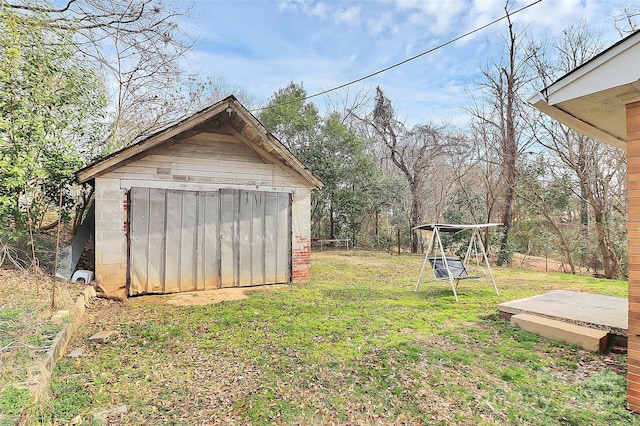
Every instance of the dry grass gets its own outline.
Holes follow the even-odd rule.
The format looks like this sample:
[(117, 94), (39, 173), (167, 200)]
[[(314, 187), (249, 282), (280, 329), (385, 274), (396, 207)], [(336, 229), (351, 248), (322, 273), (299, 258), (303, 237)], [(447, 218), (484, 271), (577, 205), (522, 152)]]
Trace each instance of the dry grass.
[(47, 349), (47, 338), (56, 333), (59, 327), (52, 326), (49, 320), (58, 309), (67, 309), (73, 306), (72, 285), (58, 283), (56, 290), (55, 307), (51, 308), (52, 296), (52, 281), (48, 276), (38, 275), (26, 270), (0, 270), (0, 378), (0, 386), (5, 386), (9, 384), (27, 379), (35, 366), (30, 362), (24, 362), (30, 360), (37, 364), (38, 359), (42, 358), (43, 350)]
[[(294, 285), (278, 290), (250, 292), (248, 299), (227, 301), (209, 306), (177, 306), (155, 303), (157, 297), (138, 297), (124, 303), (95, 300), (70, 345), (87, 351), (77, 360), (61, 359), (53, 378), (50, 397), (32, 417), (43, 424), (90, 423), (97, 417), (106, 424), (294, 425), (499, 424), (640, 424), (640, 420), (624, 410), (625, 356), (601, 356), (553, 342), (522, 331), (497, 318), (495, 306), (498, 302), (561, 288), (624, 296), (626, 283), (513, 269), (495, 268), (502, 296), (495, 296), (489, 283), (464, 283), (459, 290), (461, 302), (456, 304), (447, 283), (425, 284), (417, 294), (413, 289), (422, 258), (415, 256), (396, 256), (367, 252), (326, 252), (313, 254), (313, 282), (307, 285)], [(106, 344), (89, 343), (86, 338), (100, 330), (114, 330), (114, 337)], [(126, 405), (126, 413), (114, 410)]]
[[(50, 322), (51, 317), (58, 309), (68, 309), (73, 306), (74, 296), (77, 291), (76, 286), (60, 283), (56, 286), (55, 307), (51, 307), (53, 282), (49, 277), (41, 273), (37, 274), (26, 270), (0, 270), (0, 407), (10, 406), (4, 410), (0, 410), (0, 424), (11, 421), (12, 417), (4, 415), (3, 411), (12, 412), (19, 411), (21, 404), (27, 404), (30, 396), (28, 387), (37, 381), (47, 351), (61, 326)], [(12, 395), (12, 399), (7, 403), (8, 395)]]

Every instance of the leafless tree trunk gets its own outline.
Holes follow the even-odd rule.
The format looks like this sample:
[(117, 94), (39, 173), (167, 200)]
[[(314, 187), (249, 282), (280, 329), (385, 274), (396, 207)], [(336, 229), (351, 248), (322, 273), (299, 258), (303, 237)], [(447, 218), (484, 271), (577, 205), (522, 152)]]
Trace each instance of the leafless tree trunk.
[(519, 37), (515, 31), (507, 10), (508, 3), (505, 7), (508, 23), (507, 56), (504, 62), (495, 63), (483, 70), (484, 81), (480, 85), (481, 96), (468, 110), (476, 120), (476, 129), (482, 128), (481, 132), (486, 140), (493, 146), (493, 150), (498, 154), (500, 163), (500, 178), (502, 189), (502, 209), (501, 220), (503, 227), (497, 263), (501, 265), (509, 263), (512, 255), (509, 245), (509, 241), (513, 220), (517, 178), (516, 167), (520, 155), (528, 142), (522, 140), (523, 134), (519, 121), (522, 114), (523, 101), (519, 98), (519, 93), (528, 81), (527, 71), (528, 51), (525, 56), (520, 53), (524, 51), (519, 44)]
[[(523, 170), (519, 179), (522, 183), (518, 188), (517, 196), (521, 199), (528, 205), (534, 207), (536, 212), (544, 217), (546, 225), (553, 231), (559, 242), (558, 247), (564, 254), (564, 259), (568, 265), (572, 274), (576, 274), (577, 270), (575, 264), (572, 245), (563, 228), (561, 223), (569, 206), (568, 198), (561, 197), (565, 194), (571, 193), (571, 188), (561, 184), (567, 181), (561, 178), (556, 180), (556, 174), (553, 170), (555, 167), (544, 160), (541, 160), (545, 167), (534, 172), (530, 170)], [(554, 202), (554, 198), (567, 201), (558, 203)], [(552, 187), (559, 188), (559, 190), (554, 191)], [(562, 194), (558, 198), (557, 193)], [(562, 177), (562, 172), (558, 174)]]
[(410, 195), (408, 210), (412, 253), (420, 252), (420, 243), (418, 232), (412, 228), (421, 224), (424, 219), (425, 204), (429, 201), (440, 210), (444, 209), (448, 191), (455, 181), (453, 176), (445, 182), (437, 177), (445, 175), (445, 167), (451, 167), (448, 163), (452, 152), (459, 152), (467, 148), (464, 139), (454, 135), (448, 134), (448, 129), (431, 125), (416, 125), (412, 129), (408, 129), (396, 119), (391, 103), (378, 86), (375, 101), (375, 105), (372, 119), (360, 119), (372, 127), (384, 147), (383, 156), (388, 159), (407, 181)]
[[(576, 175), (578, 182), (576, 194), (581, 199), (581, 222), (586, 236), (589, 216), (592, 217), (604, 274), (608, 279), (621, 276), (620, 256), (616, 252), (611, 237), (608, 219), (614, 208), (614, 203), (619, 203), (618, 199), (612, 195), (611, 190), (622, 178), (626, 165), (623, 152), (616, 148), (605, 146), (600, 142), (579, 134), (572, 130), (541, 116), (535, 134), (539, 143), (547, 149)], [(601, 50), (602, 43), (599, 38), (594, 36), (587, 27), (570, 27), (564, 31), (564, 38), (553, 46), (558, 55), (557, 63), (553, 63), (540, 56), (535, 56), (535, 63), (539, 74), (547, 85), (552, 80), (554, 73), (561, 75), (587, 61)], [(626, 211), (625, 205), (621, 210)], [(587, 209), (591, 210), (590, 216)]]
[(547, 148), (576, 174), (579, 182), (579, 188), (576, 194), (580, 197), (581, 202), (586, 202), (590, 207), (593, 219), (605, 277), (613, 278), (621, 276), (621, 267), (619, 258), (612, 244), (607, 219), (613, 208), (614, 199), (610, 192), (610, 188), (620, 179), (625, 169), (625, 161), (621, 150), (605, 146), (600, 142), (576, 133), (572, 130), (555, 123), (546, 125), (546, 134), (540, 138), (540, 143)]
[(136, 136), (158, 129), (188, 113), (190, 98), (182, 94), (195, 79), (181, 69), (179, 61), (191, 47), (193, 43), (188, 35), (182, 31), (178, 21), (187, 12), (179, 12), (165, 4), (163, 0), (68, 0), (63, 3), (41, 3), (25, 0), (7, 0), (4, 5), (24, 14), (38, 13), (43, 15), (46, 25), (69, 32), (73, 37), (73, 44), (78, 51), (95, 62), (106, 79), (105, 84), (114, 107), (109, 134), (104, 144), (89, 156), (97, 156), (121, 147), (132, 141)]
[(518, 147), (518, 143), (516, 137), (515, 120), (516, 84), (515, 62), (516, 38), (513, 31), (513, 26), (509, 18), (509, 38), (508, 42), (509, 56), (507, 67), (503, 68), (501, 73), (506, 89), (505, 96), (498, 101), (505, 103), (501, 107), (504, 111), (502, 118), (501, 128), (503, 135), (501, 139), (503, 152), (503, 172), (505, 183), (504, 208), (502, 217), (503, 231), (498, 259), (499, 266), (510, 262), (510, 250), (508, 250), (508, 240), (512, 222), (513, 212), (513, 205), (515, 197), (516, 175), (516, 164)]
[[(389, 100), (385, 96), (382, 90), (378, 86), (376, 95), (373, 119), (369, 122), (374, 127), (377, 134), (381, 139), (393, 164), (402, 172), (408, 183), (411, 196), (409, 214), (409, 220), (411, 231), (411, 252), (416, 254), (419, 250), (419, 241), (417, 233), (413, 228), (420, 224), (422, 218), (421, 213), (421, 186), (428, 163), (429, 158), (432, 154), (433, 142), (438, 139), (433, 129), (423, 128), (424, 133), (420, 135), (416, 132), (408, 132), (395, 118), (395, 113)], [(427, 137), (421, 140), (421, 136)]]

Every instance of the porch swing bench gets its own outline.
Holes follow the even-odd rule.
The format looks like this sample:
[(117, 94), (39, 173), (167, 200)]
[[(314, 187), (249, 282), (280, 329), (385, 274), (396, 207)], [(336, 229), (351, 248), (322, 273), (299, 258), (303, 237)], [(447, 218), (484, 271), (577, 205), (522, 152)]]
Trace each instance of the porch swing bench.
[(463, 261), (464, 260), (457, 256), (455, 257), (433, 257), (429, 258), (429, 262), (433, 270), (436, 279), (450, 280), (452, 279), (456, 281), (467, 279), (474, 279), (487, 277), (485, 273), (481, 274), (470, 275), (467, 270)]
[[(490, 223), (486, 224), (459, 225), (447, 224), (426, 224), (413, 228), (432, 232), (429, 244), (416, 285), (415, 292), (419, 289), (427, 262), (431, 265), (435, 277), (430, 281), (449, 281), (456, 301), (459, 301), (456, 289), (458, 282), (462, 280), (489, 277), (497, 295), (500, 295), (489, 262), (488, 257), (481, 238), (480, 229), (490, 227), (500, 226), (500, 224)], [(456, 233), (471, 230), (471, 235), (464, 259), (458, 256), (446, 256), (440, 233), (445, 232)], [(474, 248), (476, 253), (476, 258), (480, 255), (487, 270), (480, 268), (483, 272), (479, 274), (469, 274), (467, 266)]]

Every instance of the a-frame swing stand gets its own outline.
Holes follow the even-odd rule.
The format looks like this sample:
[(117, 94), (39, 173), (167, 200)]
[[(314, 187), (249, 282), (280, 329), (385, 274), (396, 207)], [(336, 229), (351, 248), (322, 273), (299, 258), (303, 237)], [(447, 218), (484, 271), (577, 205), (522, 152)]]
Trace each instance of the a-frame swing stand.
[[(500, 295), (491, 268), (481, 236), (480, 229), (497, 226), (501, 224), (490, 223), (484, 224), (457, 225), (453, 224), (426, 224), (415, 227), (414, 229), (432, 231), (431, 237), (414, 291), (418, 291), (427, 262), (431, 265), (434, 275), (433, 281), (449, 281), (456, 301), (459, 301), (456, 289), (457, 283), (461, 280), (489, 277), (497, 295)], [(446, 256), (441, 237), (441, 232), (459, 233), (471, 229), (471, 237), (468, 244), (465, 256), (462, 260), (459, 256)], [(467, 271), (467, 266), (473, 252), (476, 258), (481, 254), (486, 271), (478, 275), (470, 275)]]

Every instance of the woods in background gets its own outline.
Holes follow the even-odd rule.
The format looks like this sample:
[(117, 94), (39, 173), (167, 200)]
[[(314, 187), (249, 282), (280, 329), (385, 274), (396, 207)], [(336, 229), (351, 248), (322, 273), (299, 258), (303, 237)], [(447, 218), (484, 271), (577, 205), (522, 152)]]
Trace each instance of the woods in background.
[[(326, 185), (312, 194), (312, 238), (347, 238), (358, 247), (387, 250), (398, 242), (413, 253), (424, 250), (422, 238), (411, 228), (425, 222), (477, 223), (498, 222), (505, 224), (489, 241), (498, 264), (512, 264), (514, 253), (551, 257), (562, 261), (568, 273), (597, 272), (609, 278), (626, 277), (626, 247), (625, 152), (580, 135), (538, 113), (525, 102), (533, 93), (596, 55), (604, 45), (587, 27), (566, 29), (563, 40), (533, 42), (509, 21), (506, 27), (500, 55), (481, 65), (481, 77), (469, 87), (468, 126), (429, 122), (410, 124), (402, 121), (384, 87), (338, 102), (323, 114), (307, 97), (303, 83), (293, 83), (276, 91), (257, 115), (261, 122)], [(0, 3), (0, 214), (4, 227), (0, 234), (3, 250), (23, 237), (27, 230), (38, 233), (55, 224), (60, 216), (66, 222), (81, 212), (90, 196), (74, 186), (73, 173), (86, 164), (132, 143), (140, 136), (157, 130), (233, 92), (248, 108), (255, 104), (242, 88), (231, 86), (222, 78), (201, 78), (184, 72), (179, 62), (193, 44), (176, 23), (185, 15), (156, 0), (113, 1), (77, 0), (55, 7), (53, 3), (7, 1)], [(614, 21), (621, 35), (633, 30), (637, 13), (630, 9)]]

